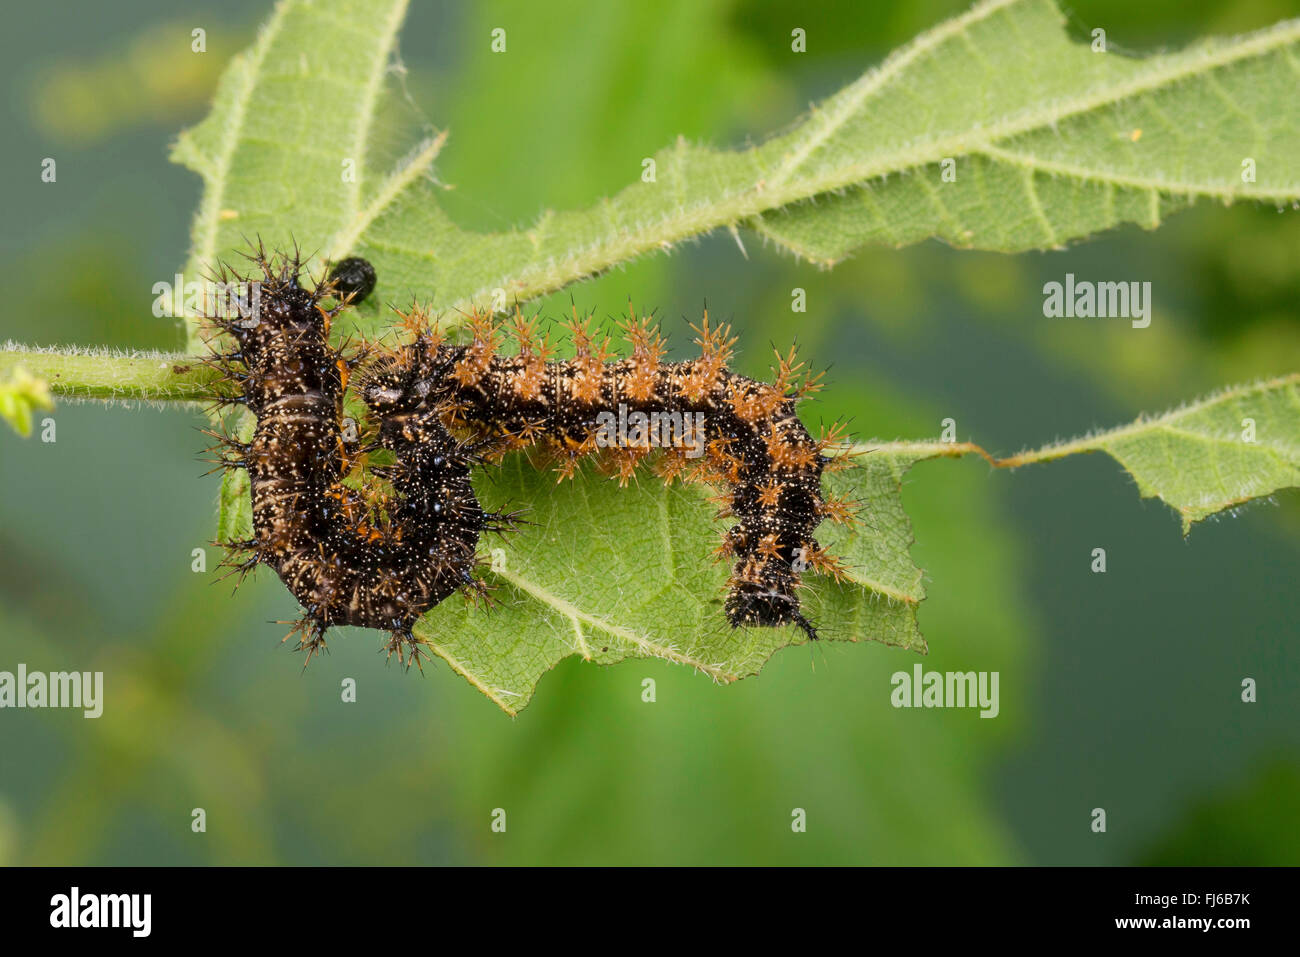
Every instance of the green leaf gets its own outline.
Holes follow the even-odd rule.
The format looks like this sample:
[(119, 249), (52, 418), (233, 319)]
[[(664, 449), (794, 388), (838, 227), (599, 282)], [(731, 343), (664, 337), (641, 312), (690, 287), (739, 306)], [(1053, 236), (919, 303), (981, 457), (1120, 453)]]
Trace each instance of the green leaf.
[(402, 171), (377, 171), (372, 168), (371, 142), (399, 27), (406, 12), (407, 0), (281, 0), (252, 47), (233, 58), (219, 84), (211, 113), (201, 124), (179, 135), (171, 157), (202, 175), (205, 190), (192, 227), (192, 249), (188, 271), (193, 277), (210, 271), (219, 260), (237, 261), (239, 252), (247, 250), (246, 239), (261, 235), (269, 244), (287, 248), (294, 239), (304, 244), (304, 253), (342, 254), (351, 244), (346, 237), (363, 232), (390, 195), (427, 169), (437, 148), (432, 143)]
[[(716, 509), (699, 485), (664, 487), (650, 475), (622, 490), (610, 479), (585, 470), (574, 481), (557, 484), (552, 474), (532, 468), (523, 456), (513, 456), (500, 469), (475, 480), (476, 491), (487, 508), (529, 505), (528, 520), (535, 523), (501, 543), (484, 539), (480, 549), (493, 560), (494, 607), (485, 610), (453, 598), (424, 616), (415, 629), (454, 670), (511, 714), (527, 704), (540, 677), (570, 654), (607, 665), (631, 657), (654, 657), (688, 665), (723, 684), (757, 673), (777, 649), (808, 640), (796, 627), (731, 629), (723, 613), (727, 568), (710, 560), (723, 528), (713, 519)], [(804, 600), (824, 639), (850, 641), (872, 640), (925, 653), (926, 647), (916, 623), (916, 608), (924, 597), (922, 574), (909, 557), (913, 534), (900, 500), (901, 479), (917, 460), (962, 452), (942, 443), (880, 444), (853, 467), (827, 476), (829, 492), (849, 495), (862, 504), (862, 521), (852, 529), (823, 525), (818, 534), (850, 567), (849, 581), (839, 583), (807, 574)]]
[[(1299, 199), (1300, 97), (1295, 96), (1300, 19), (1238, 38), (1205, 42), (1176, 53), (1140, 58), (1097, 52), (1068, 38), (1060, 10), (1049, 0), (991, 0), (927, 32), (816, 109), (789, 132), (752, 149), (729, 152), (679, 141), (656, 154), (654, 182), (639, 182), (581, 212), (546, 212), (532, 227), (494, 234), (464, 232), (442, 212), (431, 167), (444, 137), (423, 138), (397, 165), (380, 165), (396, 148), (376, 135), (392, 95), (385, 78), (405, 4), (399, 0), (282, 0), (254, 47), (234, 60), (220, 86), (211, 116), (179, 139), (173, 157), (204, 175), (207, 189), (194, 226), (192, 271), (230, 254), (255, 232), (280, 245), (294, 237), (324, 256), (363, 255), (375, 262), (381, 277), (376, 302), (420, 301), (445, 310), (523, 301), (715, 228), (746, 225), (810, 260), (831, 263), (865, 242), (905, 244), (933, 236), (970, 248), (1005, 250), (1050, 248), (1129, 221), (1153, 228), (1168, 213), (1202, 197), (1288, 202)], [(371, 304), (359, 318), (373, 332), (384, 324)], [(953, 160), (956, 181), (944, 182), (943, 160)], [(1254, 181), (1242, 181), (1244, 161), (1253, 161)], [(639, 156), (630, 162), (629, 180), (642, 172)]]
[(1300, 373), (1263, 382), (1230, 388), (1162, 415), (1141, 418), (1129, 425), (1017, 455), (997, 462), (1002, 468), (1051, 461), (1082, 452), (1103, 451), (1115, 458), (1134, 478), (1143, 497), (1158, 497), (1178, 511), (1185, 535), (1194, 523), (1216, 513), (1300, 484)]
[[(936, 236), (956, 246), (1009, 252), (1056, 247), (1129, 221), (1154, 229), (1167, 214), (1206, 196), (1227, 203), (1243, 198), (1287, 204), (1300, 196), (1300, 100), (1297, 89), (1300, 19), (1243, 36), (1205, 41), (1175, 53), (1138, 58), (1097, 51), (1066, 36), (1064, 16), (1052, 0), (991, 0), (925, 34), (818, 109), (773, 178), (778, 185), (799, 177), (839, 177), (848, 192), (762, 216), (759, 231), (809, 259), (831, 264), (864, 243), (905, 244)], [(943, 181), (943, 160), (952, 159), (955, 181)]]

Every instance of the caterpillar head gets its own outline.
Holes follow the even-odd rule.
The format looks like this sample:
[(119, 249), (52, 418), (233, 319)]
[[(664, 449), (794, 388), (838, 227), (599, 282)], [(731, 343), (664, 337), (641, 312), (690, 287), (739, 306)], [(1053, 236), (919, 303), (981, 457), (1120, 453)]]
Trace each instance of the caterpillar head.
[(348, 257), (332, 265), (328, 278), (338, 296), (345, 299), (354, 306), (366, 299), (375, 288), (377, 277), (374, 267), (366, 260), (358, 257)]

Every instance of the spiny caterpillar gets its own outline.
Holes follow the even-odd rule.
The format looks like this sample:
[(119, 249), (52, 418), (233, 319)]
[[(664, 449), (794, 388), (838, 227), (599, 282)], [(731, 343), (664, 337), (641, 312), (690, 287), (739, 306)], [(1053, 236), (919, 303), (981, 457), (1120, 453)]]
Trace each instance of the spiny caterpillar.
[[(823, 519), (853, 522), (851, 503), (822, 495), (821, 474), (846, 462), (847, 456), (826, 454), (844, 444), (839, 427), (814, 440), (795, 413), (797, 399), (821, 387), (793, 357), (779, 354), (774, 383), (764, 384), (727, 370), (735, 340), (726, 326), (697, 326), (698, 359), (664, 363), (665, 341), (656, 327), (632, 314), (623, 325), (631, 356), (614, 357), (609, 336), (592, 333), (590, 318), (570, 322), (574, 358), (552, 361), (553, 344), (517, 312), (510, 332), (517, 350), (502, 354), (503, 328), (484, 312), (468, 316), (469, 343), (448, 343), (421, 309), (399, 314), (413, 341), (390, 350), (368, 345), (349, 355), (329, 345), (330, 321), (374, 287), (374, 269), (362, 259), (344, 260), (311, 292), (301, 286), (299, 256), (268, 257), (260, 248), (251, 257), (262, 269), (260, 307), (254, 317), (215, 320), (215, 327), (233, 337), (237, 347), (208, 360), (241, 390), (234, 402), (246, 404), (258, 421), (249, 443), (216, 433), (221, 446), (235, 454), (220, 464), (248, 469), (253, 503), (254, 538), (233, 544), (228, 564), (243, 575), (260, 563), (272, 566), (306, 611), (292, 633), (311, 659), (331, 625), (357, 625), (389, 631), (388, 654), (419, 663), (420, 642), (410, 630), (421, 615), (460, 588), (476, 599), (487, 594), (476, 551), (481, 532), (516, 530), (520, 513), (484, 513), (468, 481), (471, 468), (524, 448), (541, 451), (555, 463), (562, 482), (589, 456), (624, 486), (648, 457), (663, 482), (700, 481), (722, 486), (719, 517), (734, 517), (716, 554), (734, 561), (725, 608), (731, 626), (799, 625), (812, 640), (818, 633), (802, 612), (797, 591), (805, 568), (841, 577), (845, 568), (816, 542), (812, 533)], [(374, 421), (373, 443), (346, 440), (342, 402), (350, 374), (359, 366), (356, 389)], [(658, 449), (646, 434), (627, 440), (626, 421), (674, 423), (680, 440)], [(370, 485), (358, 477), (367, 454), (382, 448), (394, 456), (394, 465), (368, 468)], [(692, 425), (703, 431), (689, 444)]]
[(349, 373), (366, 357), (364, 352), (348, 357), (327, 342), (332, 319), (355, 298), (346, 294), (332, 310), (322, 301), (339, 293), (334, 279), (307, 291), (299, 284), (299, 257), (270, 260), (260, 251), (254, 259), (263, 269), (258, 308), (253, 315), (214, 320), (215, 325), (235, 339), (235, 351), (215, 354), (208, 361), (242, 389), (238, 398), (258, 419), (250, 443), (215, 433), (222, 447), (236, 454), (222, 465), (247, 469), (252, 494), (254, 539), (232, 543), (230, 564), (243, 575), (260, 563), (272, 567), (306, 611), (293, 630), (309, 657), (322, 647), (327, 627), (350, 624), (391, 631), (388, 653), (419, 662), (419, 644), (410, 631), (421, 614), (461, 587), (481, 594), (485, 585), (473, 576), (480, 532), (513, 528), (514, 515), (485, 513), (478, 505), (468, 477), (477, 458), (473, 446), (454, 438), (440, 422), (446, 410), (429, 405), (414, 413), (377, 411), (380, 444), (397, 454), (397, 464), (383, 472), (393, 494), (374, 502), (345, 483), (351, 456), (344, 437), (342, 404)]

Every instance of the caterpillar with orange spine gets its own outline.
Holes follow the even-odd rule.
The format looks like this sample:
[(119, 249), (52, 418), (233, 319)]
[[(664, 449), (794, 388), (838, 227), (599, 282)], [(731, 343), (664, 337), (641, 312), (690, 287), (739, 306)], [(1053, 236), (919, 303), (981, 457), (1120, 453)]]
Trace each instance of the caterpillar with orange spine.
[[(262, 271), (261, 303), (255, 318), (215, 320), (215, 327), (235, 340), (236, 348), (211, 359), (258, 420), (251, 443), (220, 436), (227, 467), (248, 469), (253, 503), (253, 538), (232, 544), (231, 565), (243, 575), (260, 563), (272, 567), (305, 609), (293, 632), (309, 657), (324, 646), (325, 629), (342, 624), (389, 630), (388, 652), (408, 664), (420, 661), (420, 641), (411, 634), (415, 620), (459, 589), (476, 598), (487, 595), (476, 547), (483, 531), (516, 531), (520, 513), (484, 513), (469, 482), (471, 470), (519, 449), (541, 449), (558, 463), (559, 481), (574, 475), (581, 461), (595, 456), (624, 485), (653, 454), (654, 471), (665, 481), (700, 481), (724, 487), (719, 516), (735, 518), (716, 554), (734, 560), (724, 612), (732, 627), (796, 625), (815, 640), (817, 629), (803, 614), (797, 592), (804, 569), (842, 577), (844, 568), (812, 535), (823, 519), (852, 523), (851, 503), (823, 495), (822, 473), (845, 463), (839, 429), (815, 440), (794, 411), (798, 400), (821, 386), (793, 357), (779, 354), (774, 383), (761, 383), (726, 368), (735, 342), (726, 326), (710, 326), (707, 313), (696, 331), (701, 354), (697, 359), (665, 363), (666, 344), (658, 329), (632, 314), (623, 327), (632, 354), (614, 357), (609, 337), (594, 335), (588, 318), (569, 322), (574, 358), (553, 361), (553, 347), (517, 311), (512, 331), (516, 352), (501, 353), (503, 327), (482, 311), (468, 316), (469, 343), (449, 343), (421, 310), (399, 314), (413, 341), (389, 350), (371, 346), (349, 356), (329, 344), (330, 323), (339, 313), (371, 292), (375, 270), (362, 259), (344, 260), (310, 291), (302, 286), (299, 256), (268, 257), (260, 248), (252, 257)], [(624, 418), (698, 423), (703, 433), (663, 447), (609, 430), (615, 409)], [(350, 451), (343, 435), (342, 398), (354, 368), (356, 389), (375, 425), (374, 445)], [(387, 493), (369, 495), (344, 481), (358, 453), (380, 447), (393, 453), (395, 464), (369, 470), (387, 483)]]

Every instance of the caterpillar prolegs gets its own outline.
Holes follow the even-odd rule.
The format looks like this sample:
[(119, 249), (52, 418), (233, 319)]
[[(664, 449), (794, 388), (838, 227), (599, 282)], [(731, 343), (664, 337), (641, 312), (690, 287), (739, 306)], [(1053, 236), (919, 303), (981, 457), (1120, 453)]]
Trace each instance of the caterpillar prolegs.
[[(483, 312), (469, 316), (470, 341), (451, 344), (419, 309), (400, 315), (413, 340), (395, 348), (335, 349), (329, 342), (331, 320), (374, 288), (374, 268), (358, 258), (337, 263), (326, 280), (307, 290), (298, 256), (268, 256), (260, 250), (252, 257), (261, 269), (259, 302), (252, 314), (212, 321), (235, 345), (208, 360), (239, 388), (236, 398), (257, 418), (251, 442), (218, 435), (227, 467), (248, 469), (253, 506), (253, 538), (233, 544), (227, 563), (242, 575), (261, 563), (273, 568), (305, 610), (292, 633), (311, 659), (332, 625), (355, 625), (389, 631), (388, 652), (409, 665), (420, 660), (420, 646), (411, 629), (420, 616), (459, 589), (476, 598), (487, 595), (476, 552), (481, 533), (514, 531), (520, 514), (483, 511), (470, 484), (471, 469), (523, 448), (541, 451), (555, 463), (562, 482), (589, 456), (624, 485), (644, 463), (665, 481), (702, 481), (721, 487), (719, 517), (735, 518), (716, 554), (734, 562), (724, 611), (732, 626), (797, 625), (815, 640), (816, 628), (802, 613), (798, 592), (801, 571), (809, 569), (840, 577), (844, 569), (812, 536), (822, 519), (851, 523), (851, 503), (823, 495), (822, 474), (844, 462), (838, 428), (815, 440), (795, 413), (796, 402), (821, 384), (790, 355), (779, 356), (774, 383), (761, 383), (726, 368), (736, 340), (706, 317), (696, 329), (699, 358), (665, 363), (665, 343), (656, 326), (633, 315), (622, 325), (631, 355), (615, 357), (610, 339), (576, 316), (570, 324), (574, 358), (554, 361), (552, 343), (518, 313), (508, 331)], [(343, 394), (354, 371), (358, 393), (371, 419), (367, 440), (348, 441), (343, 418)], [(369, 486), (358, 478), (370, 452), (391, 453), (393, 464), (368, 468)], [(517, 348), (509, 355), (500, 350), (509, 338)]]

